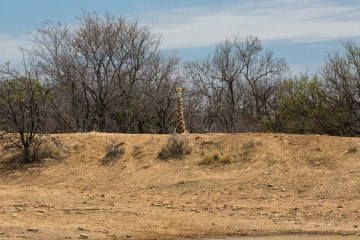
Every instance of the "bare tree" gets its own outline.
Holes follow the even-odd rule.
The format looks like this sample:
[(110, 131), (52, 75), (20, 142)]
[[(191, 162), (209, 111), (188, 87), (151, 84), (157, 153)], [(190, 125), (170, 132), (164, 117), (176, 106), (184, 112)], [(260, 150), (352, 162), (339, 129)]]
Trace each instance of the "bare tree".
[(276, 90), (277, 83), (281, 80), (283, 74), (288, 70), (287, 65), (284, 59), (276, 59), (270, 51), (264, 52), (260, 41), (257, 37), (250, 36), (243, 38), (236, 36), (217, 43), (215, 53), (202, 60), (189, 62), (186, 62), (184, 68), (186, 75), (192, 83), (196, 91), (203, 96), (202, 100), (205, 112), (204, 123), (208, 131), (215, 131), (236, 132), (248, 130), (258, 130), (258, 124), (261, 119), (268, 114), (273, 96)]
[[(79, 20), (77, 26), (52, 25), (49, 21), (33, 35), (33, 41), (35, 45), (32, 51), (42, 69), (43, 76), (49, 79), (54, 89), (53, 95), (56, 100), (53, 105), (54, 111), (61, 123), (60, 131), (86, 131), (94, 129), (101, 131), (134, 132), (142, 132), (146, 131), (163, 132), (167, 130), (171, 121), (167, 120), (160, 125), (158, 118), (167, 119), (172, 117), (171, 111), (163, 111), (167, 99), (159, 96), (177, 80), (176, 72), (179, 59), (172, 54), (167, 54), (159, 50), (161, 39), (160, 35), (151, 32), (149, 27), (140, 25), (136, 20), (131, 22), (123, 17), (115, 17), (108, 14), (102, 15), (95, 13), (85, 13)], [(161, 105), (161, 111), (154, 108), (155, 104)]]
[(86, 67), (82, 65), (79, 55), (72, 44), (73, 31), (70, 27), (59, 24), (55, 25), (48, 21), (32, 35), (33, 48), (30, 52), (36, 59), (41, 70), (41, 74), (48, 79), (54, 90), (52, 95), (53, 101), (52, 114), (55, 116), (53, 120), (59, 124), (53, 124), (53, 132), (59, 131), (62, 132), (72, 131), (70, 132), (87, 131), (88, 129), (90, 114), (90, 103), (88, 94), (84, 87), (86, 82)]

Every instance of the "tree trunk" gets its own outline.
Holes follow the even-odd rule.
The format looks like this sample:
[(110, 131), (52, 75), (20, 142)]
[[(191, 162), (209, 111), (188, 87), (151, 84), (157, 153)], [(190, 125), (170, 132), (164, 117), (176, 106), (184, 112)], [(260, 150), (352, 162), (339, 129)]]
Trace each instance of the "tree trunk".
[(31, 162), (30, 153), (30, 144), (28, 143), (24, 143), (23, 146), (24, 146), (23, 155), (23, 159), (24, 163), (29, 163)]

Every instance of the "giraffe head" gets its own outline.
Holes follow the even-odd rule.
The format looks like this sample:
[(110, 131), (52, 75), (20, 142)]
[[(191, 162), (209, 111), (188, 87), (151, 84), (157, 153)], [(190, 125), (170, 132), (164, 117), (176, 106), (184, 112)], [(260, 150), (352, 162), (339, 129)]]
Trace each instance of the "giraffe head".
[(179, 91), (181, 94), (182, 90), (182, 89), (179, 85), (178, 87), (177, 85), (176, 90), (179, 94)]
[(182, 88), (179, 86), (176, 87), (176, 91), (179, 97), (180, 95), (181, 97)]

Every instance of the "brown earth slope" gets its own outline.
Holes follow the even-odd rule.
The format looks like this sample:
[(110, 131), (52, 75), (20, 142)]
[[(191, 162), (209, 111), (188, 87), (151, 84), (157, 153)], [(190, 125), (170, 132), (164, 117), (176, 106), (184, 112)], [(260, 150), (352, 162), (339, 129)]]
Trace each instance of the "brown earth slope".
[[(181, 136), (189, 141), (192, 152), (181, 160), (174, 159), (166, 161), (156, 159), (160, 149), (168, 140), (169, 135), (147, 135), (85, 133), (53, 135), (69, 147), (69, 153), (56, 153), (66, 156), (60, 160), (45, 159), (42, 164), (28, 165), (22, 168), (12, 169), (4, 162), (10, 155), (0, 154), (0, 239), (30, 238), (35, 239), (75, 239), (80, 238), (101, 239), (175, 239), (249, 235), (266, 235), (295, 233), (359, 234), (360, 226), (360, 139), (312, 135), (256, 134), (193, 134)], [(123, 156), (106, 164), (102, 160), (111, 141), (122, 146), (125, 151)]]

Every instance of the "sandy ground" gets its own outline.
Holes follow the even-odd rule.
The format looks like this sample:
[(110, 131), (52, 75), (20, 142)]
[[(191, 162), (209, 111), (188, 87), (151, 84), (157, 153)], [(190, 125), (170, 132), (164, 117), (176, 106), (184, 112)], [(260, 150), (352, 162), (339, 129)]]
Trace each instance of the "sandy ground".
[[(0, 156), (0, 239), (169, 239), (208, 238), (232, 236), (256, 236), (295, 233), (348, 234), (355, 235), (360, 233), (360, 138), (345, 138), (315, 135), (257, 134), (188, 134), (180, 137), (189, 141), (191, 153), (181, 160), (177, 159), (162, 161), (157, 156), (162, 146), (166, 144), (169, 135), (145, 135), (90, 133), (53, 135), (69, 148), (69, 152), (59, 151), (60, 159), (47, 158), (41, 163), (14, 169), (5, 163), (12, 155), (8, 152), (3, 152)], [(107, 147), (113, 142), (123, 147), (125, 155), (106, 164), (102, 161)]]

